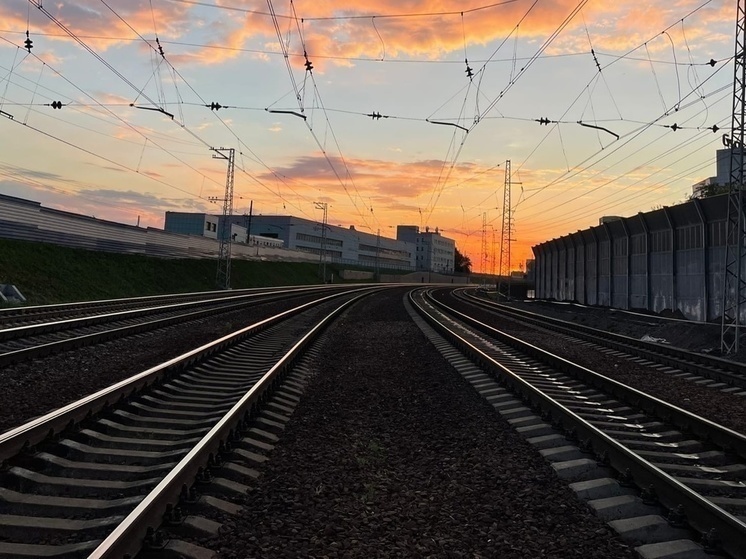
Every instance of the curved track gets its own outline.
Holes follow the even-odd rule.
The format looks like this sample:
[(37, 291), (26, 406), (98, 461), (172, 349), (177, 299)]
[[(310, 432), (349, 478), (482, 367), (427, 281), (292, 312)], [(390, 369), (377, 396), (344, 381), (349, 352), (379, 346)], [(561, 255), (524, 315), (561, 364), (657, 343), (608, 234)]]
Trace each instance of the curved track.
[(214, 299), (226, 299), (232, 297), (242, 297), (254, 295), (267, 295), (272, 293), (293, 290), (300, 290), (317, 291), (327, 289), (333, 289), (337, 286), (312, 286), (304, 287), (253, 288), (247, 289), (184, 293), (90, 301), (31, 306), (11, 306), (0, 308), (0, 328), (4, 329), (27, 325), (85, 317), (91, 317), (97, 315), (179, 303), (198, 302), (207, 302)]
[[(662, 510), (674, 526), (694, 528), (696, 538), (707, 547), (724, 550), (733, 557), (746, 557), (742, 544), (746, 539), (746, 437), (695, 415), (530, 345), (459, 312), (425, 292), (418, 292), (411, 303), (436, 331), (478, 366), (468, 377), (490, 402), (538, 446), (556, 446), (545, 453), (548, 458), (556, 460), (555, 469), (586, 467), (592, 471), (598, 463), (616, 471), (623, 484), (636, 486), (639, 491), (630, 495), (614, 494), (591, 505), (605, 511), (612, 501), (617, 515), (620, 509)], [(653, 511), (643, 517), (656, 526), (664, 521)], [(509, 391), (526, 405), (515, 403)]]
[(173, 512), (179, 498), (188, 498), (193, 483), (209, 477), (210, 466), (218, 464), (227, 453), (258, 442), (241, 442), (252, 422), (272, 421), (265, 404), (315, 338), (350, 304), (373, 290), (369, 288), (318, 298), (231, 334), (24, 425), (0, 436), (0, 456), (5, 466), (0, 477), (0, 557), (48, 556), (65, 557), (121, 557), (138, 552), (147, 534)]
[[(328, 293), (350, 288), (299, 287), (268, 290), (247, 290), (243, 292), (195, 294), (95, 302), (73, 306), (76, 317), (70, 317), (70, 305), (60, 305), (28, 308), (38, 310), (33, 321), (0, 329), (0, 366), (24, 361), (67, 350), (194, 320), (259, 304), (299, 297), (312, 297), (319, 293)], [(43, 315), (43, 320), (36, 320)]]
[[(437, 296), (445, 300), (454, 298), (475, 308), (523, 323), (549, 330), (555, 335), (565, 336), (569, 343), (585, 343), (590, 349), (622, 352), (628, 356), (642, 359), (697, 376), (696, 380), (710, 379), (713, 388), (724, 389), (728, 388), (746, 390), (746, 365), (705, 354), (689, 351), (665, 344), (646, 341), (535, 313), (489, 300), (470, 291), (463, 290), (452, 292), (438, 291)], [(718, 325), (700, 324), (701, 328), (716, 328)], [(457, 302), (450, 305), (459, 306)]]

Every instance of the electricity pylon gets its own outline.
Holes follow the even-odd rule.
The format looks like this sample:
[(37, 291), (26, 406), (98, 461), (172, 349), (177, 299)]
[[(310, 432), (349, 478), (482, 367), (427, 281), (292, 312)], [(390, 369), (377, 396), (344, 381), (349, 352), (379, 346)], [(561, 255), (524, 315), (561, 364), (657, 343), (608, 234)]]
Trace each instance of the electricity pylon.
[(746, 106), (744, 102), (746, 81), (746, 0), (737, 0), (734, 67), (732, 129), (730, 137), (723, 135), (724, 146), (730, 149), (730, 166), (728, 204), (726, 227), (726, 238), (723, 293), (721, 340), (721, 353), (728, 354), (738, 352), (742, 314), (746, 300), (746, 283), (744, 279), (743, 266), (746, 248), (743, 202), (744, 174), (744, 125)]
[(218, 265), (216, 279), (216, 284), (219, 289), (231, 289), (231, 246), (232, 240), (230, 219), (232, 215), (233, 207), (234, 176), (235, 164), (235, 148), (220, 148), (211, 148), (214, 153), (212, 158), (228, 160), (228, 166), (226, 184), (224, 198), (222, 199), (223, 205), (222, 219), (219, 236), (219, 244)]
[[(511, 160), (506, 160), (505, 169), (504, 190), (503, 213), (500, 250), (500, 261), (498, 269), (498, 276), (497, 295), (498, 299), (502, 298), (508, 300), (510, 296), (510, 263), (512, 235), (511, 192)], [(507, 282), (504, 276), (508, 276)]]

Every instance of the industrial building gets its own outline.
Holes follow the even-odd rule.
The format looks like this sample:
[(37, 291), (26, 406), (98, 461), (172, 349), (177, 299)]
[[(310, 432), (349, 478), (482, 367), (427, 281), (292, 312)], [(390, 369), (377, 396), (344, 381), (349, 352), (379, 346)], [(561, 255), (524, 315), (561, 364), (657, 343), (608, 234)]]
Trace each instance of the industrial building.
[(728, 148), (717, 150), (716, 155), (716, 176), (707, 178), (693, 185), (692, 189), (694, 197), (702, 197), (708, 190), (712, 193), (725, 193), (731, 180), (730, 174), (731, 158), (734, 156), (738, 157), (738, 151)]
[(406, 270), (414, 270), (414, 246), (376, 234), (360, 231), (351, 226), (347, 228), (331, 225), (324, 225), (320, 222), (289, 216), (260, 215), (251, 217), (250, 233), (255, 236), (281, 239), (287, 248), (319, 255), (323, 253), (328, 261), (379, 269)]
[(625, 309), (638, 309), (657, 313), (677, 311), (690, 320), (705, 321), (718, 319), (722, 312), (724, 259), (726, 246), (727, 194), (692, 201), (628, 217), (601, 218), (600, 225), (533, 246), (535, 257), (536, 297)]
[[(275, 239), (288, 249), (316, 254), (330, 262), (380, 269), (435, 272), (448, 274), (454, 272), (455, 252), (455, 241), (442, 236), (437, 228), (433, 231), (428, 228), (422, 233), (417, 226), (397, 226), (397, 239), (388, 238), (379, 234), (360, 231), (353, 226), (348, 228), (320, 223), (316, 221), (285, 215), (238, 215), (229, 217), (233, 228), (238, 227), (248, 232), (245, 242), (252, 244), (261, 243), (265, 240)], [(198, 213), (166, 212), (164, 229), (168, 231), (216, 237), (221, 230), (222, 216)]]
[(442, 273), (453, 273), (455, 262), (455, 241), (442, 236), (437, 228), (431, 232), (427, 226), (424, 232), (420, 231), (418, 226), (408, 225), (399, 225), (397, 229), (397, 239), (415, 244), (415, 263), (417, 271), (430, 271)]
[[(221, 216), (201, 213), (173, 212), (167, 211), (165, 217), (165, 221), (164, 230), (169, 232), (190, 235), (198, 235), (214, 239), (218, 239), (223, 233), (221, 226), (222, 221)], [(248, 243), (248, 230), (246, 226), (242, 225), (241, 221), (233, 220), (230, 225), (230, 233), (232, 242), (244, 243)], [(228, 235), (228, 229), (224, 232)]]

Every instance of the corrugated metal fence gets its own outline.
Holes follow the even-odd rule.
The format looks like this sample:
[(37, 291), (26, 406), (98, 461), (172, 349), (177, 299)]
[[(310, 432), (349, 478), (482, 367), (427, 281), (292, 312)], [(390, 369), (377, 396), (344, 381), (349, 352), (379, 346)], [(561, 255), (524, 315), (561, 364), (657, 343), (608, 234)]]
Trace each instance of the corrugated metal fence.
[(679, 311), (687, 318), (700, 321), (716, 319), (721, 316), (727, 205), (727, 194), (699, 200), (615, 220), (534, 246), (537, 297), (624, 309), (640, 309), (659, 313), (663, 311)]

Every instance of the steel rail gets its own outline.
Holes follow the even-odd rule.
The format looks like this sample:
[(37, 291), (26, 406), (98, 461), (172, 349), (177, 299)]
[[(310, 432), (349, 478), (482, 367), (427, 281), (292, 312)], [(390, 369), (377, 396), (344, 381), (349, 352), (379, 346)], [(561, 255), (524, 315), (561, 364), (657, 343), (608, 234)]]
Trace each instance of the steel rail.
[(338, 285), (316, 285), (312, 286), (289, 286), (250, 288), (246, 289), (197, 292), (110, 299), (29, 306), (24, 305), (0, 307), (0, 324), (11, 325), (21, 325), (47, 319), (51, 317), (64, 316), (72, 317), (81, 315), (85, 313), (99, 313), (108, 309), (134, 309), (153, 304), (167, 304), (171, 302), (206, 301), (212, 299), (253, 294), (267, 294), (292, 288), (322, 291), (337, 288)]
[(571, 375), (644, 411), (676, 426), (708, 440), (727, 451), (735, 453), (746, 460), (746, 436), (723, 426), (608, 377), (553, 354), (473, 318), (432, 297), (432, 293), (428, 292), (426, 296), (431, 303), (480, 331), (496, 338), (510, 346), (561, 371)]
[[(329, 295), (288, 310), (250, 325), (153, 367), (24, 424), (0, 435), (0, 461), (13, 457), (23, 448), (33, 446), (44, 440), (51, 435), (57, 434), (123, 399), (152, 384), (167, 375), (191, 365), (249, 336), (253, 335), (309, 308), (346, 293)], [(357, 289), (350, 292), (361, 291)]]
[(297, 288), (278, 292), (260, 293), (253, 293), (187, 301), (110, 312), (47, 322), (30, 324), (0, 329), (0, 342), (31, 336), (89, 326), (134, 318), (172, 311), (224, 304), (229, 305), (237, 301), (256, 300), (267, 296), (268, 300), (290, 293), (312, 292), (312, 290)]
[[(256, 300), (245, 300), (241, 302), (229, 302), (222, 306), (199, 310), (184, 314), (177, 315), (110, 329), (29, 347), (11, 351), (0, 354), (0, 367), (15, 363), (56, 353), (63, 351), (87, 346), (102, 342), (157, 329), (214, 315), (254, 304)], [(284, 297), (284, 294), (273, 294), (267, 299), (260, 302), (274, 301), (279, 297)]]
[(632, 352), (639, 356), (689, 372), (708, 377), (733, 385), (746, 386), (746, 365), (717, 357), (689, 351), (669, 345), (646, 341), (582, 325), (497, 303), (466, 293), (457, 295), (454, 291), (454, 296), (468, 297), (468, 302), (478, 304), (484, 308), (496, 310), (518, 320), (542, 326), (550, 325), (554, 329), (574, 337), (601, 344), (620, 351)]
[[(690, 526), (701, 533), (706, 533), (715, 528), (725, 550), (735, 558), (746, 558), (746, 550), (742, 544), (746, 537), (746, 524), (717, 506), (607, 435), (561, 404), (534, 387), (437, 319), (410, 293), (410, 302), (427, 322), (469, 358), (515, 392), (530, 405), (547, 411), (566, 428), (573, 429), (579, 438), (589, 440), (595, 452), (606, 457), (609, 465), (619, 472), (628, 472), (639, 487), (654, 486), (659, 501), (670, 510), (682, 507)], [(473, 319), (426, 295), (429, 304), (457, 317), (471, 327), (490, 333), (512, 347), (565, 372), (579, 377), (595, 386), (603, 386), (605, 391), (623, 399), (633, 397), (639, 401), (638, 406), (644, 409), (649, 406), (659, 410), (669, 410), (673, 422), (685, 418), (692, 430), (712, 433), (719, 441), (744, 453), (746, 449), (746, 437), (671, 405), (547, 352)]]
[(184, 488), (189, 488), (196, 480), (199, 472), (219, 451), (221, 446), (232, 439), (238, 426), (269, 390), (278, 385), (284, 375), (303, 352), (334, 319), (351, 305), (379, 288), (368, 288), (351, 299), (344, 302), (320, 321), (293, 346), (229, 411), (175, 467), (89, 556), (89, 559), (118, 559), (129, 555), (134, 556), (140, 548), (149, 528), (160, 525), (164, 514), (168, 507), (178, 502)]
[[(218, 291), (191, 292), (171, 294), (95, 300), (60, 303), (45, 305), (19, 305), (0, 307), (0, 321), (29, 316), (62, 314), (67, 311), (74, 312), (121, 306), (134, 306), (140, 304), (148, 304), (152, 302), (165, 302), (172, 301), (206, 299), (211, 296), (222, 297), (226, 295), (225, 289)], [(248, 292), (266, 290), (273, 288), (253, 288), (232, 291), (229, 293), (242, 294)]]

